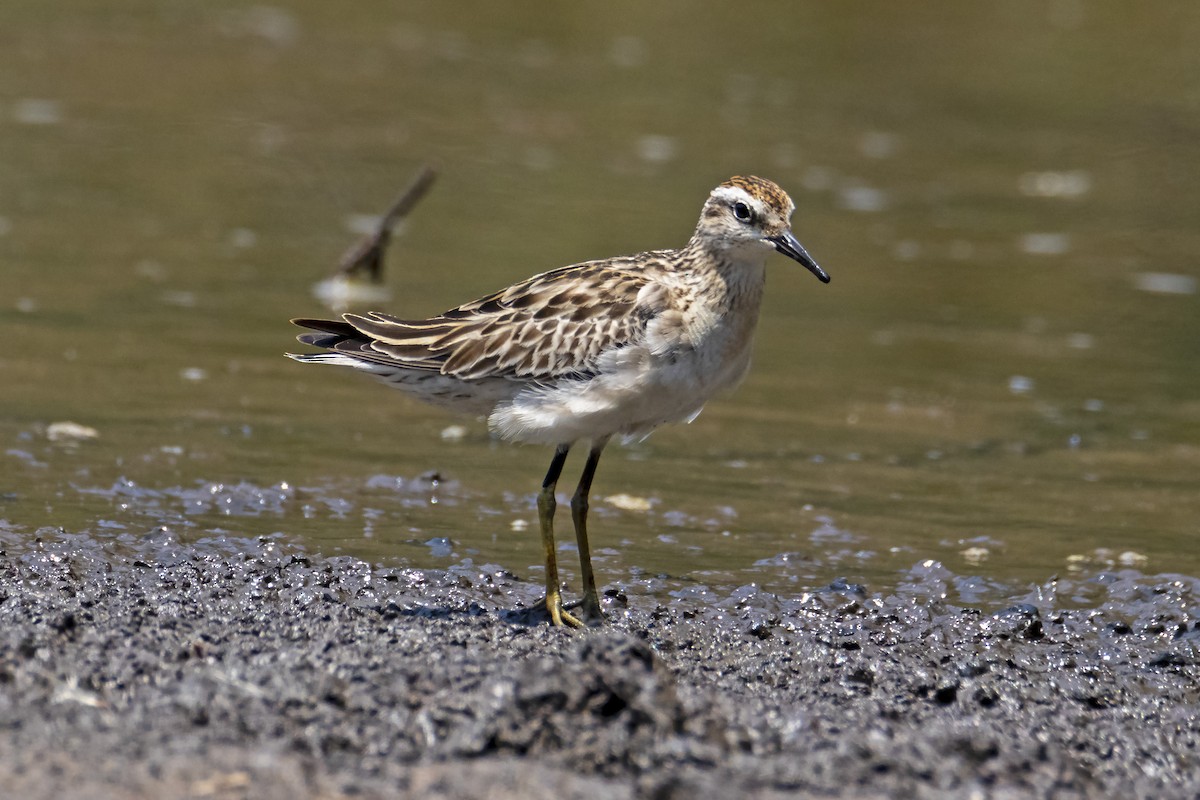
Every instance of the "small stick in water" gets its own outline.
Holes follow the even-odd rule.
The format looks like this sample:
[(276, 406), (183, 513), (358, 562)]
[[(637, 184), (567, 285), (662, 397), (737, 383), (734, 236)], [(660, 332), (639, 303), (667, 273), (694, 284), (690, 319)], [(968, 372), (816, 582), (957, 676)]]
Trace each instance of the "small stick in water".
[(390, 242), (393, 226), (407, 216), (432, 185), (436, 176), (436, 170), (428, 165), (423, 167), (406, 189), (399, 195), (381, 218), (375, 231), (367, 235), (344, 253), (334, 274), (338, 276), (350, 277), (364, 271), (371, 282), (377, 284), (382, 282), (383, 259), (384, 251)]

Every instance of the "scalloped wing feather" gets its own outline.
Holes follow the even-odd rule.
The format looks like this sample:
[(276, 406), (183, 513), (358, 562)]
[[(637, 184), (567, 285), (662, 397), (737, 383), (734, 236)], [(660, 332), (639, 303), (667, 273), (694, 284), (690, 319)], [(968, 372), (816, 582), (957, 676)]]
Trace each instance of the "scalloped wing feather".
[(581, 264), (545, 273), (426, 320), (406, 320), (383, 314), (345, 315), (345, 321), (370, 340), (356, 342), (355, 355), (372, 354), (417, 369), (428, 369), (465, 380), (497, 377), (528, 380), (547, 379), (592, 372), (602, 352), (640, 341), (650, 319), (661, 311), (665, 292), (643, 292), (657, 272), (643, 260), (613, 259)]

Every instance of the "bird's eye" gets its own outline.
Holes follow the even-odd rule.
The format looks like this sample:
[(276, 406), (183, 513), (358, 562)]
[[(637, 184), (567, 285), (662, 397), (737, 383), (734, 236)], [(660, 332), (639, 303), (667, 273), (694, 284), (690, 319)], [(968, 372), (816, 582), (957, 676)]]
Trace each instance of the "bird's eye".
[(737, 220), (744, 223), (750, 223), (753, 219), (753, 213), (749, 206), (743, 202), (739, 201), (732, 204), (732, 210), (734, 215)]

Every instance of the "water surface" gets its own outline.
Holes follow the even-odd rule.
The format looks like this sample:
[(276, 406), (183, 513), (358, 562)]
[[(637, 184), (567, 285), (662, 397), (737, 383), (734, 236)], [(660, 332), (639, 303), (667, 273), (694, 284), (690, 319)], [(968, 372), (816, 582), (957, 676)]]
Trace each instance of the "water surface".
[[(351, 374), (298, 366), (280, 355), (293, 346), (287, 318), (323, 312), (309, 291), (354, 239), (353, 220), (380, 211), (423, 162), (437, 162), (442, 177), (397, 238), (388, 260), (389, 312), (427, 315), (542, 270), (585, 259), (682, 244), (710, 187), (734, 173), (764, 174), (793, 193), (798, 235), (834, 280), (826, 287), (782, 258), (773, 263), (752, 373), (738, 393), (711, 404), (697, 421), (605, 455), (595, 488), (593, 539), (601, 581), (659, 594), (754, 582), (772, 591), (801, 592), (841, 577), (883, 590), (931, 570), (945, 570), (951, 594), (1003, 603), (1062, 573), (1111, 569), (1200, 574), (1200, 301), (1197, 296), (1200, 13), (1185, 6), (1124, 9), (1064, 1), (987, 7), (792, 4), (769, 11), (713, 2), (499, 10), (489, 4), (264, 4), (145, 2), (8, 3), (0, 13), (0, 373), (0, 524), (33, 536), (44, 525), (136, 537), (164, 525), (184, 537), (275, 535), (320, 550), (421, 567), (473, 560), (540, 579), (534, 494), (550, 452), (492, 442), (480, 421), (453, 419)], [(49, 425), (67, 420), (94, 430), (95, 438), (50, 440)]]

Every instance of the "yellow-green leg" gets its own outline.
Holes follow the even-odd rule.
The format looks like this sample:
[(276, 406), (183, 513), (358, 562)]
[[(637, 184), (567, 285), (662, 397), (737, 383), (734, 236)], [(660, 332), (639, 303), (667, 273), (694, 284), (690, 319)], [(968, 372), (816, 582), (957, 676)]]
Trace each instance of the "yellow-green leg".
[(583, 623), (563, 608), (557, 565), (553, 521), (556, 508), (555, 491), (557, 483), (571, 445), (559, 445), (556, 451), (538, 496), (539, 519), (545, 559), (546, 575), (546, 587), (545, 606), (555, 626), (583, 627)]
[(590, 550), (587, 533), (587, 520), (590, 490), (602, 451), (607, 443), (608, 436), (593, 442), (578, 485), (571, 501), (571, 510), (578, 546), (583, 587), (582, 615), (587, 622), (603, 623), (604, 619), (596, 586), (590, 555)]

